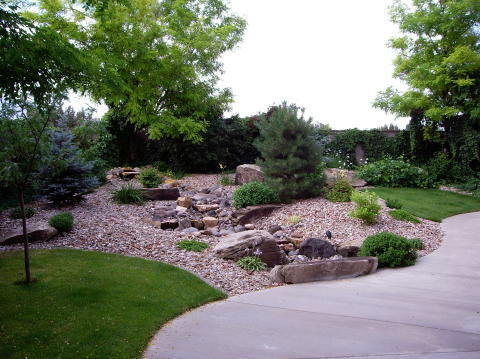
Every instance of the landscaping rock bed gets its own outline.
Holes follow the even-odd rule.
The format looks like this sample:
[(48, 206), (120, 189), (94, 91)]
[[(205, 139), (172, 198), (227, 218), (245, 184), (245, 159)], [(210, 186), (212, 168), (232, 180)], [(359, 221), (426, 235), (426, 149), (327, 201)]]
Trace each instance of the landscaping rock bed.
[[(72, 232), (58, 235), (48, 242), (36, 242), (31, 244), (31, 248), (53, 248), (64, 247), (117, 253), (162, 261), (182, 267), (197, 274), (213, 285), (222, 289), (230, 295), (234, 295), (262, 289), (271, 285), (268, 271), (250, 272), (239, 268), (233, 260), (221, 259), (213, 249), (229, 236), (248, 230), (264, 230), (274, 239), (261, 247), (284, 263), (283, 255), (276, 256), (277, 248), (288, 253), (288, 262), (299, 263), (311, 261), (305, 247), (301, 255), (298, 250), (305, 239), (327, 240), (325, 233), (328, 229), (334, 234), (330, 241), (341, 256), (354, 255), (357, 248), (366, 236), (383, 231), (390, 231), (410, 238), (414, 237), (421, 238), (426, 246), (421, 255), (433, 252), (440, 244), (442, 234), (438, 223), (422, 220), (420, 224), (396, 221), (389, 216), (386, 209), (382, 209), (378, 224), (365, 226), (359, 221), (348, 216), (348, 211), (354, 206), (349, 203), (333, 203), (321, 198), (310, 199), (266, 210), (252, 209), (258, 213), (269, 216), (264, 218), (248, 217), (249, 210), (236, 211), (229, 202), (236, 186), (217, 186), (221, 175), (193, 175), (168, 184), (165, 188), (177, 186), (182, 197), (176, 201), (148, 201), (144, 206), (130, 205), (118, 205), (111, 200), (111, 192), (126, 182), (113, 176), (108, 183), (87, 196), (85, 201), (76, 206), (53, 209), (40, 203), (36, 204), (36, 214), (27, 221), (32, 226), (46, 224), (51, 216), (62, 211), (71, 211), (76, 222)], [(184, 239), (194, 239), (210, 245), (204, 252), (190, 252), (177, 248), (176, 243)], [(21, 228), (21, 220), (11, 219), (6, 211), (0, 214), (0, 237), (9, 231)], [(0, 247), (0, 251), (7, 251), (21, 248), (21, 243)], [(293, 215), (300, 216), (300, 223), (289, 223), (287, 218)], [(239, 223), (243, 217), (249, 219), (243, 225)]]

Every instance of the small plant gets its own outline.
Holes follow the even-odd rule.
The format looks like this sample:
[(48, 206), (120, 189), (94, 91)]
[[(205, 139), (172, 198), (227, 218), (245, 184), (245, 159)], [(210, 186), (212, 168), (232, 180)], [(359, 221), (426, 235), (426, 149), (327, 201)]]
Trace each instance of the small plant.
[(221, 185), (226, 186), (234, 185), (235, 183), (234, 179), (230, 176), (226, 175), (222, 175), (219, 181)]
[(351, 196), (352, 201), (356, 203), (356, 208), (348, 213), (350, 216), (361, 219), (363, 221), (368, 224), (375, 223), (381, 208), (381, 207), (378, 203), (378, 196), (374, 193), (366, 190), (362, 192), (354, 191)]
[(53, 227), (58, 230), (58, 232), (62, 233), (65, 232), (70, 232), (73, 227), (73, 219), (74, 221), (73, 215), (69, 212), (63, 212), (53, 216), (49, 219), (49, 225)]
[(177, 247), (188, 251), (200, 252), (208, 248), (208, 244), (207, 244), (203, 242), (192, 240), (182, 240), (178, 242), (177, 243)]
[[(22, 218), (21, 211), (20, 207), (17, 207), (13, 209), (10, 214), (12, 218), (17, 219), (18, 219)], [(31, 217), (35, 214), (35, 210), (33, 208), (29, 207), (25, 207), (25, 214), (26, 218), (30, 218)]]
[(236, 190), (233, 195), (233, 203), (236, 208), (243, 208), (248, 206), (264, 204), (273, 203), (278, 202), (278, 197), (274, 191), (269, 187), (262, 183), (254, 181), (243, 185)]
[(163, 182), (163, 178), (161, 174), (157, 169), (152, 167), (153, 168), (142, 168), (140, 172), (139, 179), (139, 180), (144, 187), (149, 188), (156, 188), (160, 184)]
[(287, 222), (291, 224), (299, 224), (297, 223), (301, 222), (302, 218), (299, 216), (297, 215), (293, 215), (287, 218)]
[(259, 257), (255, 256), (246, 256), (237, 261), (237, 264), (240, 268), (251, 271), (261, 271), (266, 269), (267, 267), (266, 265)]
[(424, 245), (422, 240), (418, 238), (412, 238), (414, 239), (410, 239), (410, 240), (412, 244), (416, 250), (420, 250), (424, 249)]
[(129, 184), (124, 185), (120, 188), (112, 192), (113, 199), (116, 203), (123, 204), (144, 204), (144, 198), (140, 189), (135, 187), (131, 183), (127, 183)]
[(388, 208), (395, 209), (401, 209), (403, 206), (401, 202), (399, 200), (390, 198), (386, 198), (385, 201)]
[(351, 198), (351, 195), (353, 191), (353, 188), (347, 180), (340, 178), (338, 178), (331, 190), (328, 191), (327, 195), (327, 199), (333, 202), (349, 202)]
[(397, 209), (389, 211), (389, 215), (393, 218), (398, 220), (410, 222), (415, 223), (422, 223), (419, 219), (408, 212), (404, 210), (400, 209)]
[(373, 256), (378, 257), (378, 262), (380, 267), (392, 267), (390, 268), (413, 265), (415, 262), (417, 257), (416, 250), (418, 246), (418, 240), (411, 240), (401, 236), (388, 232), (383, 232), (367, 237), (360, 248), (358, 255), (361, 256)]

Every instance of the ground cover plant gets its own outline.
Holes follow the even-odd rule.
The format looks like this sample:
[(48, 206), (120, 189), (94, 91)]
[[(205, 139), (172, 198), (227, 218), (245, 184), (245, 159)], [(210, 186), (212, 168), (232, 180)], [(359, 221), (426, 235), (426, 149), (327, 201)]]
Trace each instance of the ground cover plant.
[(361, 219), (364, 223), (369, 224), (375, 223), (380, 212), (381, 207), (378, 203), (378, 196), (374, 193), (366, 190), (361, 192), (357, 191), (353, 191), (351, 196), (351, 200), (356, 204), (356, 208), (349, 212), (349, 215), (355, 218)]
[(416, 217), (409, 213), (409, 212), (402, 209), (395, 209), (390, 211), (389, 210), (389, 215), (393, 218), (398, 220), (410, 222), (415, 223), (420, 223), (421, 221)]
[(208, 244), (206, 243), (194, 240), (182, 240), (177, 243), (177, 247), (188, 251), (200, 252), (208, 248)]
[(403, 188), (392, 188), (376, 187), (372, 190), (382, 198), (389, 198), (401, 201), (403, 205), (403, 209), (407, 211), (415, 216), (439, 222), (446, 218), (457, 214), (480, 211), (480, 198), (444, 191), (433, 189)]
[(371, 256), (378, 257), (378, 261), (379, 267), (392, 267), (390, 268), (413, 265), (415, 262), (417, 257), (416, 250), (419, 246), (418, 239), (413, 240), (388, 232), (382, 232), (371, 236), (370, 236), (365, 239), (360, 248), (358, 255), (361, 256)]
[(21, 278), (20, 268), (23, 260), (20, 252), (10, 252), (0, 256), (2, 275), (0, 279), (0, 300), (2, 304), (0, 334), (0, 358), (12, 358), (139, 358), (151, 337), (164, 323), (187, 310), (207, 302), (224, 298), (223, 293), (209, 286), (197, 277), (181, 269), (163, 263), (119, 255), (73, 250), (38, 250), (31, 253), (32, 272), (37, 281), (28, 286), (13, 283)]
[(163, 177), (161, 173), (155, 168), (151, 167), (153, 168), (142, 168), (140, 172), (139, 179), (142, 185), (146, 188), (156, 188), (160, 184), (163, 182)]
[(253, 256), (246, 256), (237, 261), (237, 264), (240, 268), (251, 271), (260, 271), (264, 270), (268, 267), (267, 266), (259, 257)]
[(388, 208), (395, 209), (401, 209), (403, 206), (401, 202), (399, 200), (390, 198), (385, 198), (385, 201)]
[(126, 183), (128, 184), (123, 185), (118, 189), (112, 192), (113, 199), (116, 203), (123, 204), (144, 204), (144, 198), (140, 189), (135, 187), (130, 183)]
[(232, 199), (233, 199), (233, 203), (236, 208), (243, 208), (248, 206), (265, 204), (278, 202), (278, 197), (276, 193), (269, 187), (265, 184), (253, 181), (238, 188), (234, 193)]
[(49, 220), (50, 227), (51, 226), (57, 229), (59, 233), (68, 232), (73, 228), (74, 219), (72, 214), (69, 212), (65, 212), (54, 215)]
[(341, 178), (336, 181), (334, 185), (327, 193), (326, 198), (331, 201), (334, 202), (349, 202), (351, 198), (351, 195), (353, 191), (353, 188), (347, 180)]

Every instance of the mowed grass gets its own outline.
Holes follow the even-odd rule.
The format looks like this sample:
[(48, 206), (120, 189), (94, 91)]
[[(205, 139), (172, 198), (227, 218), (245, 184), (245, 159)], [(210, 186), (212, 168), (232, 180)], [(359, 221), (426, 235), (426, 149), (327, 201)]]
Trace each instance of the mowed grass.
[(398, 200), (403, 205), (402, 209), (406, 210), (415, 216), (439, 222), (445, 218), (458, 214), (471, 212), (480, 211), (480, 198), (471, 196), (463, 195), (455, 193), (433, 189), (403, 188), (394, 188), (376, 187), (372, 190), (384, 199), (389, 198)]
[(226, 297), (222, 292), (211, 287), (192, 274), (178, 268), (158, 262), (104, 253), (61, 249), (32, 251), (31, 260), (32, 277), (38, 280), (28, 286), (13, 283), (24, 278), (23, 267), (23, 253), (18, 251), (0, 255), (0, 359), (19, 358), (25, 359), (52, 358), (140, 358), (151, 337), (164, 323), (191, 308)]

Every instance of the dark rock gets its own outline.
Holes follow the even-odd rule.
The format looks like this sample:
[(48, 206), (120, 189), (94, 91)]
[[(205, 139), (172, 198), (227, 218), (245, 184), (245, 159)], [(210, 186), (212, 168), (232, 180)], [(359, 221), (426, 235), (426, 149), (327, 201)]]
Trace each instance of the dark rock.
[(282, 207), (281, 205), (276, 205), (266, 204), (268, 205), (251, 206), (237, 210), (232, 214), (232, 217), (236, 218), (239, 224), (244, 225), (248, 223), (251, 223), (260, 218), (270, 215), (273, 211)]
[(168, 230), (168, 229), (172, 230), (178, 227), (179, 225), (178, 221), (176, 220), (171, 220), (162, 222), (161, 221), (160, 228), (164, 230)]
[[(27, 228), (28, 242), (43, 241), (48, 240), (58, 234), (58, 231), (54, 228), (47, 225), (37, 225), (33, 226), (28, 226)], [(23, 243), (23, 228), (18, 229), (5, 234), (4, 236), (0, 238), (0, 245), (5, 245), (19, 243)]]
[(214, 216), (218, 213), (214, 210), (211, 210), (207, 212), (207, 215), (210, 216)]
[(252, 164), (243, 164), (236, 167), (235, 182), (236, 185), (242, 185), (254, 181), (263, 182), (263, 173), (260, 167), (256, 165)]
[(376, 257), (357, 257), (353, 258), (345, 258), (332, 260), (316, 261), (312, 261), (304, 263), (295, 263), (287, 265), (279, 265), (272, 269), (270, 276), (272, 282), (279, 283), (301, 283), (315, 281), (333, 280), (338, 279), (351, 278), (372, 273), (377, 270), (378, 261)]
[(231, 204), (229, 200), (227, 199), (222, 199), (220, 203), (220, 205), (222, 208), (226, 208), (231, 207)]
[(359, 249), (359, 247), (357, 246), (346, 246), (338, 248), (337, 249), (337, 253), (343, 257), (357, 257)]
[(142, 189), (141, 190), (143, 195), (145, 199), (150, 200), (176, 200), (180, 195), (179, 189), (177, 188), (144, 188)]
[(308, 238), (301, 243), (299, 249), (299, 254), (304, 255), (310, 258), (328, 258), (336, 254), (335, 247), (328, 241), (317, 238)]
[(275, 225), (271, 226), (268, 230), (269, 233), (271, 234), (275, 234), (277, 232), (282, 230), (282, 227), (278, 225)]
[(201, 220), (191, 220), (191, 225), (199, 230), (202, 230), (204, 227), (204, 222)]

